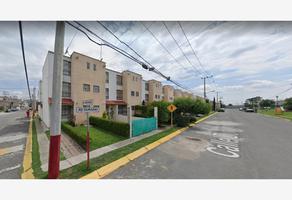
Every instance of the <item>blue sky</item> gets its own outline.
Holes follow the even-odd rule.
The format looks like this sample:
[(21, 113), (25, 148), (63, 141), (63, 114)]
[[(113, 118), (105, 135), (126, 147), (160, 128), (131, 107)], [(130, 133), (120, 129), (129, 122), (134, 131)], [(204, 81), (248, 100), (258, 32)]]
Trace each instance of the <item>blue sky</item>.
[[(196, 94), (202, 95), (203, 89), (201, 77), (205, 73), (211, 74), (215, 77), (207, 81), (207, 91), (217, 90), (225, 103), (241, 103), (247, 98), (258, 95), (267, 98), (275, 98), (275, 96), (291, 86), (292, 82), (292, 22), (180, 22), (193, 48), (201, 61), (203, 69), (198, 63), (177, 22), (166, 22), (167, 26), (187, 57), (191, 62), (191, 66), (167, 31), (162, 22), (141, 22), (153, 32), (158, 39), (176, 59), (178, 63), (163, 49), (140, 22), (132, 22), (104, 22), (108, 27), (125, 42), (127, 43), (154, 66), (173, 79), (188, 88)], [(7, 90), (12, 94), (18, 95), (23, 97), (27, 96), (21, 52), (18, 26), (18, 22), (0, 22), (0, 70), (0, 95), (3, 90)], [(55, 27), (55, 22), (23, 22), (23, 30), (29, 78), (32, 86), (36, 86), (41, 77), (44, 60), (48, 50), (53, 50)], [(143, 75), (144, 79), (157, 79), (167, 83), (160, 77), (143, 69), (139, 65), (108, 48), (102, 47), (102, 57), (109, 68), (119, 71), (128, 69)], [(69, 53), (76, 51), (93, 57), (100, 58), (100, 48), (91, 42), (81, 33), (77, 33), (69, 49)], [(121, 44), (96, 22), (81, 22), (105, 39), (117, 45), (130, 53), (131, 51)], [(76, 32), (72, 27), (66, 25), (65, 36), (65, 47), (67, 47)], [(290, 90), (279, 97), (284, 98), (292, 95)], [(209, 92), (208, 97), (213, 98), (216, 93)]]

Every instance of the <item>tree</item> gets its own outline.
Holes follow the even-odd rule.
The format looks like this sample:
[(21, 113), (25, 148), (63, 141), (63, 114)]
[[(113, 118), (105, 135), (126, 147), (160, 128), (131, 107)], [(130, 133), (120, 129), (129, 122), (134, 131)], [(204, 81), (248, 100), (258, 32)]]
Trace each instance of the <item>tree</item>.
[(274, 107), (275, 105), (275, 101), (273, 100), (267, 99), (265, 99), (260, 102), (260, 106), (261, 108), (268, 107)]
[(286, 110), (291, 111), (292, 111), (292, 97), (290, 98), (285, 99), (285, 101), (284, 106)]
[(148, 114), (150, 111), (150, 115), (153, 116), (154, 112), (154, 107), (157, 107), (158, 109), (158, 122), (160, 126), (161, 124), (169, 122), (170, 118), (170, 116), (169, 112), (167, 108), (170, 104), (169, 102), (163, 101), (155, 101), (153, 102), (149, 105), (147, 111), (148, 109)]

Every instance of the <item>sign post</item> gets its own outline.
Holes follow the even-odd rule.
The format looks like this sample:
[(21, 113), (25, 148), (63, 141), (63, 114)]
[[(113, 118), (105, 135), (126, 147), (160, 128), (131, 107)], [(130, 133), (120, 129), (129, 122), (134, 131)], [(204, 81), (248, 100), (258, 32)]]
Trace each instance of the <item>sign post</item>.
[(77, 113), (86, 113), (87, 123), (87, 129), (86, 142), (87, 160), (87, 169), (89, 169), (90, 163), (90, 139), (89, 122), (89, 113), (94, 112), (99, 112), (99, 105), (93, 105), (93, 100), (87, 100), (83, 101), (83, 107), (77, 107), (76, 110)]
[(171, 127), (173, 127), (173, 112), (178, 108), (174, 105), (172, 104), (167, 107), (167, 108), (171, 114)]

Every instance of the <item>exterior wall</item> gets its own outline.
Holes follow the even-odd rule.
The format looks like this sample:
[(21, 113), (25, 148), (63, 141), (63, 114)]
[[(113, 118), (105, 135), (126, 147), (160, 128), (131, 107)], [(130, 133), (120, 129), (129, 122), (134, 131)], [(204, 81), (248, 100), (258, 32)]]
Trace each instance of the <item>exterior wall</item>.
[(117, 100), (116, 90), (123, 90), (123, 86), (117, 85), (117, 80), (116, 76), (118, 75), (122, 75), (122, 73), (118, 72), (108, 69), (104, 70), (109, 73), (109, 83), (106, 83), (105, 86), (107, 88), (109, 88), (109, 100)]
[(53, 96), (52, 95), (52, 83), (53, 69), (54, 55), (52, 52), (48, 52), (45, 61), (42, 71), (42, 82), (40, 90), (41, 96), (40, 95), (41, 100), (42, 108), (40, 113), (42, 120), (46, 125), (48, 127), (50, 127), (50, 112), (49, 97)]
[(150, 80), (148, 81), (149, 87), (149, 102), (158, 101), (162, 100), (162, 96), (163, 94), (162, 90), (162, 86), (161, 82), (154, 80)]
[(174, 92), (174, 96), (175, 100), (177, 98), (183, 97), (182, 92), (181, 90), (177, 89), (175, 89)]
[(163, 100), (169, 102), (173, 102), (174, 98), (174, 89), (173, 87), (169, 85), (165, 85), (164, 87), (163, 85)]
[[(124, 71), (122, 72), (123, 80), (123, 96), (124, 100), (128, 105), (129, 106), (140, 105), (142, 101), (141, 95), (142, 93), (142, 76), (139, 74), (129, 71)], [(131, 92), (134, 91), (134, 96), (131, 95)], [(138, 97), (137, 95), (138, 93)]]
[(141, 96), (141, 102), (142, 100), (141, 104), (144, 100), (145, 103), (147, 103), (147, 101), (145, 97), (146, 93), (147, 94), (149, 95), (149, 91), (147, 90), (146, 89), (146, 85), (147, 81), (143, 80), (142, 79), (142, 83)]
[[(74, 52), (71, 56), (71, 93), (72, 99), (74, 103), (74, 108), (83, 106), (83, 101), (86, 100), (92, 99), (94, 105), (99, 105), (100, 109), (99, 113), (91, 113), (92, 116), (97, 116), (101, 117), (103, 112), (105, 111), (105, 63), (96, 59)], [(74, 121), (78, 124), (85, 123), (86, 117), (86, 113), (76, 113), (76, 109), (74, 109)], [(83, 84), (90, 84), (90, 91), (88, 92), (83, 91)], [(99, 93), (93, 93), (93, 85), (99, 85)], [(90, 64), (90, 69), (87, 69), (87, 62), (91, 63)], [(96, 64), (96, 71), (93, 70), (93, 64)]]

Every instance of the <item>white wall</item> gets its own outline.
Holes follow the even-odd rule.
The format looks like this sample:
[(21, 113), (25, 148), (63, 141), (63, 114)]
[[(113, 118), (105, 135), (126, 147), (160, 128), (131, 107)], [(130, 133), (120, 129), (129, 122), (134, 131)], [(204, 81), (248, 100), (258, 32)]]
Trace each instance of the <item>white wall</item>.
[(116, 75), (123, 75), (119, 72), (117, 72), (112, 70), (106, 69), (106, 72), (110, 73), (109, 74), (109, 83), (106, 83), (105, 87), (108, 88), (109, 88), (109, 100), (116, 100), (116, 90), (123, 90), (123, 87), (116, 84)]

